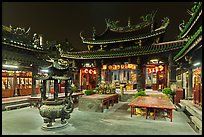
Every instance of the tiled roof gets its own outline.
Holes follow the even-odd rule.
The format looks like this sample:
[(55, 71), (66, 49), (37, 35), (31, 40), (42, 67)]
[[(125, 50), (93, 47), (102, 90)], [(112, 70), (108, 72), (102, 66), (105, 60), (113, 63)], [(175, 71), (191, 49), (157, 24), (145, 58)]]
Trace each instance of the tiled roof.
[(175, 61), (178, 61), (180, 59), (186, 54), (194, 47), (200, 42), (202, 41), (202, 26), (200, 26), (196, 33), (192, 36), (190, 40), (188, 40), (188, 42), (186, 44), (179, 52), (174, 58)]
[(13, 41), (7, 42), (9, 41), (2, 41), (2, 44), (14, 47), (27, 50), (39, 52), (46, 52), (41, 49), (34, 48), (33, 45), (26, 44), (22, 42), (23, 43)]
[[(117, 23), (119, 22), (115, 21), (107, 21), (112, 25), (107, 25), (106, 30), (101, 34), (100, 35), (96, 34), (95, 26), (93, 29), (93, 32), (92, 37), (87, 38), (83, 36), (82, 31), (80, 34), (81, 39), (84, 44), (108, 44), (124, 42), (139, 40), (156, 36), (160, 35), (164, 33), (165, 33), (166, 29), (168, 26), (170, 22), (169, 18), (167, 17), (164, 18), (160, 27), (156, 28), (153, 27), (155, 27), (153, 21), (153, 20), (155, 13), (153, 13), (148, 15), (149, 20), (148, 21), (147, 16), (143, 17), (143, 22), (138, 25), (134, 26), (133, 28), (132, 24), (131, 26), (129, 21), (129, 25), (125, 27), (118, 27)], [(114, 27), (111, 30), (110, 26)], [(149, 17), (152, 17), (152, 19), (150, 19)]]
[(2, 26), (3, 30), (2, 31), (2, 44), (8, 45), (11, 46), (18, 48), (29, 50), (31, 50), (39, 52), (43, 51), (42, 47), (39, 47), (39, 44), (38, 46), (33, 44), (33, 40), (26, 35), (24, 34), (17, 34), (13, 32), (11, 32), (10, 28), (5, 26)]
[(160, 35), (165, 33), (165, 29), (164, 31), (163, 29), (158, 31), (153, 31), (153, 32), (148, 34), (144, 34), (139, 36), (126, 37), (118, 39), (114, 39), (98, 40), (88, 39), (84, 39), (81, 41), (85, 44), (107, 44), (116, 43), (125, 42), (137, 40), (145, 39), (156, 36)]
[(155, 44), (148, 46), (143, 46), (126, 50), (108, 51), (90, 51), (72, 52), (67, 52), (62, 54), (61, 56), (65, 58), (80, 59), (93, 59), (110, 58), (114, 58), (125, 57), (136, 56), (152, 54), (160, 53), (174, 50), (182, 48), (186, 43), (187, 40), (178, 40), (176, 41), (166, 42)]
[(27, 55), (25, 52), (25, 54), (17, 52), (13, 52), (8, 50), (4, 50), (2, 53), (2, 59), (5, 59), (18, 61), (23, 63), (24, 64), (43, 64), (41, 65), (46, 64), (50, 64), (48, 63), (43, 59), (39, 58), (38, 59), (36, 55), (32, 55), (27, 53)]
[(197, 7), (194, 9), (194, 13), (193, 14), (185, 26), (182, 32), (179, 34), (178, 38), (181, 39), (179, 38), (184, 38), (188, 33), (191, 29), (196, 23), (199, 18), (201, 18), (202, 12), (202, 2), (197, 2), (195, 6)]
[(120, 21), (116, 20), (118, 21), (109, 20), (111, 19), (106, 19), (106, 23), (107, 27), (109, 27), (111, 31), (118, 32), (129, 32), (145, 28), (145, 27), (149, 26), (154, 22), (154, 18), (155, 16), (157, 11), (153, 11), (152, 13), (139, 17), (144, 21), (138, 24), (134, 25), (131, 24), (130, 16), (128, 19), (128, 25), (124, 27), (120, 26), (119, 27), (119, 23)]

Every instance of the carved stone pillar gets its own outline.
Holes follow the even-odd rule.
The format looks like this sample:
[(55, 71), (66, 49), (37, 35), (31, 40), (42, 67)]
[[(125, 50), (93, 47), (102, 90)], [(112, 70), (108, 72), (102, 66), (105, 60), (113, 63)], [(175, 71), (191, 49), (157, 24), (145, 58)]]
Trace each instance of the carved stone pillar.
[(136, 67), (137, 75), (137, 89), (138, 91), (146, 89), (145, 88), (145, 76), (144, 78), (145, 75), (143, 73), (143, 69), (144, 69), (142, 61), (141, 63), (141, 59), (139, 56), (137, 59), (137, 69)]
[(185, 56), (185, 59), (188, 63), (187, 67), (188, 73), (188, 85), (187, 90), (188, 88), (187, 95), (187, 99), (191, 98), (190, 99), (193, 97), (192, 96), (192, 92), (193, 94), (192, 89), (193, 91), (192, 86), (192, 57), (190, 56)]
[(172, 54), (169, 54), (169, 58), (168, 59), (169, 63), (168, 70), (169, 76), (168, 74), (169, 78), (169, 82), (168, 85), (170, 88), (172, 84), (176, 84), (176, 69), (177, 65), (176, 67), (175, 62), (172, 57)]
[(32, 67), (32, 89), (31, 96), (33, 97), (37, 96), (36, 91), (36, 80), (35, 76), (37, 73), (37, 67), (33, 66)]
[(192, 92), (193, 94), (192, 89), (192, 69), (189, 65), (188, 70), (188, 91), (187, 98), (192, 98)]
[(184, 67), (183, 69), (183, 64), (181, 63), (180, 62), (179, 67), (181, 75), (181, 88), (183, 88), (183, 74), (184, 70), (183, 72)]
[(101, 81), (101, 72), (102, 62), (101, 61), (97, 61), (96, 64), (97, 73), (96, 82), (97, 86)]

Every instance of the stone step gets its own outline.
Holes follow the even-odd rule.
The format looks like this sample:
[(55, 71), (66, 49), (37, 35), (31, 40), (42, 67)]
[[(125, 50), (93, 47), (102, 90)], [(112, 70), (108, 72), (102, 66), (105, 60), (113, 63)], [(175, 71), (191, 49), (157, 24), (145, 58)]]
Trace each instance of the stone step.
[(180, 105), (185, 106), (185, 111), (188, 111), (189, 114), (193, 116), (196, 116), (198, 118), (202, 121), (202, 109), (199, 108), (193, 105), (193, 103), (189, 103), (189, 101), (183, 100), (181, 100)]
[(185, 106), (180, 103), (179, 103), (174, 106), (176, 106), (176, 110), (180, 112), (183, 112), (186, 108), (186, 106)]
[(202, 133), (202, 120), (201, 120), (195, 116), (190, 116), (191, 120), (195, 127), (193, 127), (199, 131), (199, 133)]
[(191, 107), (187, 106), (186, 105), (186, 110), (193, 116), (195, 116), (202, 121), (202, 114), (197, 113), (197, 111), (193, 110)]
[(175, 105), (176, 109), (175, 110), (180, 112), (181, 110), (181, 108), (177, 105)]
[(7, 106), (8, 105), (12, 105), (18, 103), (18, 104), (21, 103), (25, 103), (30, 101), (27, 99), (23, 99), (21, 100), (16, 100), (4, 102), (2, 102), (2, 105)]
[(2, 104), (2, 110), (6, 110), (6, 107), (9, 106), (18, 104), (29, 103), (29, 100), (25, 99), (26, 100), (18, 100), (14, 101), (4, 102)]
[(29, 106), (31, 104), (29, 103), (20, 103), (22, 104), (17, 104), (5, 106), (5, 110), (9, 111), (8, 110), (16, 109)]

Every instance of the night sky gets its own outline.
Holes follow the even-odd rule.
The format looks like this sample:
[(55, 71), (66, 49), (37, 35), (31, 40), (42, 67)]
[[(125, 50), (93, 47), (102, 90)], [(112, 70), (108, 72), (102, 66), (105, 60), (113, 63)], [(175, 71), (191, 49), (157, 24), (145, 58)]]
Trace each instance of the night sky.
[(113, 20), (119, 20), (121, 26), (126, 26), (128, 21), (128, 17), (130, 17), (132, 26), (141, 22), (140, 16), (145, 15), (153, 11), (157, 10), (157, 13), (155, 17), (156, 21), (159, 25), (164, 17), (170, 17), (170, 23), (167, 29), (164, 41), (175, 40), (180, 32), (178, 27), (183, 19), (186, 23), (189, 19), (190, 15), (186, 12), (192, 8), (193, 2), (127, 2), (2, 2), (2, 24), (7, 26), (11, 25), (15, 28), (18, 27), (31, 28), (30, 33), (31, 37), (34, 33), (43, 34), (45, 39), (49, 41), (53, 41), (55, 40), (61, 42), (67, 39), (72, 45), (74, 47), (81, 50), (86, 48), (82, 43), (79, 35), (82, 30), (86, 36), (90, 36), (92, 32), (94, 26), (97, 34), (102, 33), (106, 28), (105, 18), (109, 18)]

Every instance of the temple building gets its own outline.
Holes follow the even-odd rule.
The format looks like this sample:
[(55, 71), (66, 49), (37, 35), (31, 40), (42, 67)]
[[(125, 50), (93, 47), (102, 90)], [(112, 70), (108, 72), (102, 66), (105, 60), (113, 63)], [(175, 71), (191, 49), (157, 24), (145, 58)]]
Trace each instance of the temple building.
[[(177, 39), (170, 41), (164, 41), (165, 34), (168, 33), (167, 28), (172, 19), (164, 16), (160, 23), (155, 21), (156, 11), (143, 16), (138, 20), (139, 24), (133, 24), (133, 18), (128, 18), (126, 26), (121, 26), (118, 20), (105, 19), (106, 27), (102, 33), (97, 33), (97, 27), (93, 27), (92, 37), (88, 37), (82, 30), (79, 34), (83, 45), (88, 49), (84, 51), (77, 51), (65, 43), (49, 42), (44, 40), (44, 36), (35, 33), (32, 38), (29, 35), (30, 27), (26, 30), (23, 28), (15, 28), (2, 25), (2, 97), (8, 97), (26, 95), (30, 95), (34, 96), (39, 93), (42, 86), (42, 80), (38, 80), (34, 77), (45, 68), (52, 64), (51, 60), (55, 60), (59, 64), (65, 62), (69, 62), (74, 69), (70, 84), (73, 83), (81, 90), (88, 89), (95, 89), (101, 82), (109, 84), (113, 83), (118, 87), (125, 86), (127, 90), (137, 90), (144, 89), (161, 90), (166, 87), (171, 87), (172, 84), (176, 84), (176, 86), (184, 89), (185, 98), (196, 98), (194, 103), (202, 104), (202, 47), (202, 2), (196, 2), (191, 10), (188, 12), (191, 16), (188, 22), (183, 22), (178, 26), (181, 31)], [(54, 82), (48, 80), (47, 85), (51, 85), (48, 91), (53, 92)], [(60, 87), (60, 91), (64, 92), (65, 83), (59, 82)]]
[(126, 88), (130, 90), (137, 89), (137, 90), (144, 89), (162, 90), (163, 88), (168, 86), (176, 81), (176, 76), (174, 72), (176, 72), (175, 63), (173, 58), (180, 49), (183, 48), (187, 41), (186, 39), (179, 39), (174, 41), (170, 41), (164, 42), (163, 39), (165, 35), (170, 19), (166, 17), (161, 21), (161, 25), (159, 27), (155, 26), (156, 22), (154, 20), (155, 15), (156, 17), (156, 12), (141, 17), (142, 19), (141, 23), (135, 25), (131, 24), (130, 17), (128, 21), (127, 26), (123, 27), (119, 26), (119, 21), (111, 21), (110, 19), (106, 19), (106, 28), (104, 32), (100, 34), (96, 34), (96, 29), (94, 28), (92, 37), (88, 38), (84, 36), (84, 33), (80, 32), (80, 36), (84, 45), (87, 46), (87, 51), (75, 52), (64, 52), (61, 56), (68, 59), (74, 59), (77, 65), (78, 71), (80, 72), (79, 81), (81, 89), (95, 88), (99, 82), (112, 83), (120, 85), (126, 85)]
[(2, 97), (8, 97), (26, 95), (32, 95), (36, 93), (40, 93), (40, 82), (35, 80), (33, 76), (37, 73), (39, 65), (40, 66), (42, 67), (50, 64), (46, 62), (46, 52), (45, 49), (44, 51), (42, 46), (43, 44), (40, 38), (38, 38), (37, 34), (34, 34), (34, 35), (33, 39), (29, 37), (29, 35), (30, 28), (29, 27), (26, 31), (25, 28), (14, 28), (11, 26), (7, 27), (7, 26), (2, 25)]
[[(65, 135), (86, 135), (103, 134), (112, 135), (131, 134), (135, 135), (148, 134), (172, 135), (176, 134), (193, 135), (202, 135), (202, 13), (202, 2), (180, 3), (158, 3), (155, 5), (158, 9), (154, 11), (150, 11), (147, 7), (154, 7), (154, 5), (141, 2), (134, 5), (133, 3), (99, 3), (99, 5), (95, 3), (64, 3), (45, 3), (41, 4), (42, 8), (38, 3), (24, 4), (19, 4), (24, 12), (27, 7), (32, 6), (33, 7), (26, 11), (27, 15), (37, 15), (36, 17), (32, 16), (33, 20), (28, 23), (34, 28), (35, 24), (40, 31), (46, 30), (47, 37), (55, 36), (56, 39), (63, 39), (65, 34), (74, 39), (71, 41), (67, 38), (61, 41), (53, 40), (48, 41), (45, 34), (38, 33), (28, 27), (2, 25), (2, 134), (9, 135), (15, 134), (44, 135), (54, 134)], [(18, 15), (13, 13), (8, 21), (9, 15), (5, 20), (5, 24), (9, 21), (12, 25), (12, 18), (22, 20), (26, 24), (27, 17), (23, 18), (21, 11)], [(4, 13), (9, 13), (11, 5), (18, 10), (19, 9), (16, 3), (8, 4), (3, 3)], [(125, 20), (119, 20), (111, 18), (117, 16), (121, 17), (125, 16)], [(148, 11), (142, 16), (137, 12), (146, 9)], [(187, 8), (186, 16), (183, 14)], [(36, 13), (42, 13), (41, 17)], [(72, 42), (80, 42), (72, 45)], [(77, 46), (81, 46), (81, 49), (77, 49)], [(175, 5), (175, 9), (171, 8)]]

